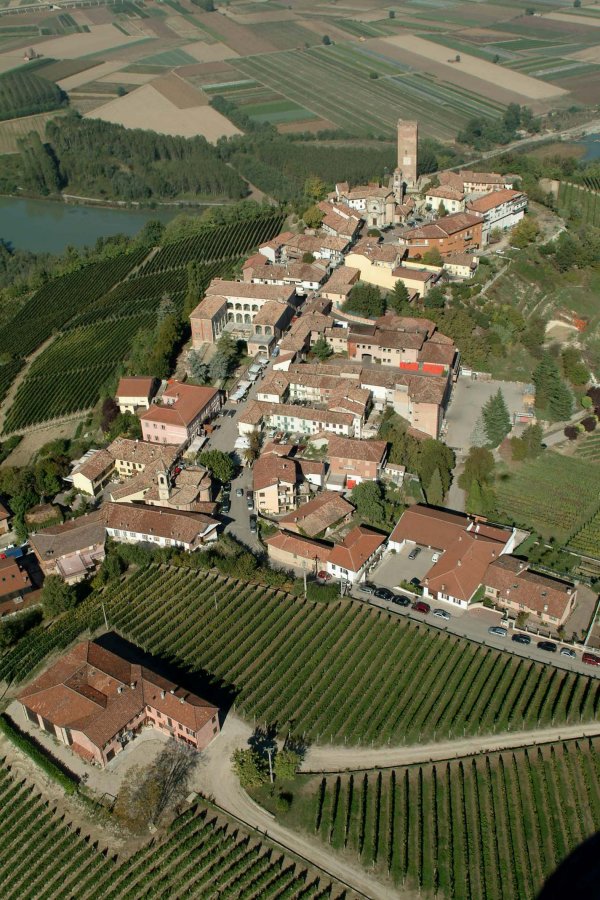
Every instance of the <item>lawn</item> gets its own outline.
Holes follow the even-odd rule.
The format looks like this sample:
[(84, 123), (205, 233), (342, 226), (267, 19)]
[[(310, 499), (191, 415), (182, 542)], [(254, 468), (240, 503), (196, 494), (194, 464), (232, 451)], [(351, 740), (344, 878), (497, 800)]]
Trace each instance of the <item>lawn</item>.
[[(287, 825), (321, 839), (330, 852), (340, 852), (390, 885), (390, 897), (399, 888), (427, 897), (439, 896), (455, 900), (470, 898), (534, 900), (546, 879), (567, 855), (600, 827), (600, 797), (596, 759), (600, 741), (584, 739), (511, 752), (483, 754), (475, 758), (373, 771), (299, 777), (285, 788), (294, 796), (289, 812), (281, 812), (263, 791), (259, 798)], [(557, 678), (548, 703), (561, 705), (557, 692), (561, 679)], [(523, 685), (516, 683), (514, 689), (517, 698)]]
[(543, 452), (537, 459), (524, 463), (501, 476), (497, 485), (498, 508), (503, 517), (519, 525), (536, 531), (546, 538), (554, 537), (563, 544), (596, 513), (600, 505), (600, 467), (582, 459), (562, 456), (552, 451)]

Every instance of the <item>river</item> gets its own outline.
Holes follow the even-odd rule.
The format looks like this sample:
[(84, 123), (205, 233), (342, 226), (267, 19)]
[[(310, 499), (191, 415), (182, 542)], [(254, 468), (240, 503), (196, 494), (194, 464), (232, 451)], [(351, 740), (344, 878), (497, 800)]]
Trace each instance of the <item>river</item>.
[(585, 162), (590, 162), (594, 160), (600, 159), (600, 133), (591, 133), (593, 134), (588, 134), (578, 140), (577, 139), (577, 144), (584, 146), (586, 148), (586, 152), (580, 161)]
[(91, 206), (68, 205), (60, 202), (7, 197), (0, 197), (0, 238), (9, 243), (15, 248), (39, 252), (60, 253), (68, 244), (79, 247), (95, 244), (98, 237), (122, 233), (134, 236), (149, 219), (158, 219), (165, 223), (182, 211), (176, 208), (156, 210), (147, 209), (141, 210), (122, 209)]

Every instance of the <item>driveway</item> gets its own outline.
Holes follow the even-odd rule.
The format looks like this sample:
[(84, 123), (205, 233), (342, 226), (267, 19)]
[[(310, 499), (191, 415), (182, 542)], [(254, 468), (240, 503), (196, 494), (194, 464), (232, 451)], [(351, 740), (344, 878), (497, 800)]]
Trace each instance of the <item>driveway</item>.
[(484, 381), (464, 376), (460, 376), (454, 388), (451, 401), (446, 416), (447, 432), (444, 439), (446, 444), (456, 451), (458, 455), (466, 455), (471, 445), (471, 438), (479, 415), (488, 399), (500, 389), (503, 394), (512, 419), (513, 413), (521, 412), (523, 408), (522, 400), (523, 382)]
[(379, 586), (390, 588), (398, 587), (403, 580), (409, 582), (414, 576), (422, 580), (433, 565), (432, 556), (436, 551), (424, 548), (414, 561), (408, 558), (410, 553), (415, 547), (409, 546), (404, 548), (399, 552), (386, 554), (380, 564), (371, 574), (369, 580)]

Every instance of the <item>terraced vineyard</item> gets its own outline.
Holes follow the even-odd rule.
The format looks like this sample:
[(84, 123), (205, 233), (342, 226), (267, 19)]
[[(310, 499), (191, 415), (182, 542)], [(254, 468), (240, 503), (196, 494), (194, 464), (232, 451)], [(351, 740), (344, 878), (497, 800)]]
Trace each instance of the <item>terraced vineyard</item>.
[[(290, 727), (315, 743), (393, 744), (593, 719), (600, 707), (600, 681), (512, 656), (344, 599), (332, 605), (313, 603), (252, 583), (241, 583), (217, 574), (167, 566), (141, 571), (104, 598), (111, 625), (127, 638), (157, 657), (169, 658), (184, 670), (209, 673), (215, 688), (234, 692), (237, 711), (248, 719), (277, 724), (283, 733)], [(102, 619), (96, 596), (92, 597), (50, 629), (36, 629), (0, 658), (0, 680), (22, 680), (52, 649), (66, 647), (84, 628), (100, 626)]]
[(368, 870), (425, 894), (465, 900), (501, 900), (534, 898), (546, 879), (572, 850), (600, 828), (600, 741), (585, 739), (468, 759), (384, 771), (298, 778), (290, 819), (335, 848), (354, 855)]
[(600, 226), (600, 193), (587, 187), (566, 182), (561, 182), (559, 187), (558, 202), (559, 210), (567, 214), (573, 214), (581, 218), (583, 222), (596, 226)]
[(0, 336), (0, 350), (16, 358), (0, 369), (0, 399), (23, 364), (22, 358), (57, 331), (62, 333), (33, 363), (18, 391), (4, 423), (4, 433), (18, 432), (35, 425), (91, 409), (98, 400), (103, 387), (109, 385), (122, 361), (126, 359), (139, 329), (154, 327), (159, 306), (167, 296), (181, 312), (188, 285), (187, 264), (192, 261), (203, 264), (197, 274), (198, 291), (202, 291), (214, 277), (229, 275), (242, 255), (279, 232), (284, 217), (276, 211), (268, 211), (261, 218), (220, 226), (209, 226), (199, 235), (168, 244), (151, 256), (143, 267), (138, 268), (148, 254), (147, 248), (123, 255), (49, 282), (28, 301), (15, 322), (9, 324)]
[(206, 807), (192, 807), (175, 821), (164, 836), (147, 843), (133, 856), (118, 862), (82, 834), (29, 784), (2, 762), (0, 766), (0, 800), (3, 811), (3, 837), (0, 847), (0, 867), (3, 873), (3, 896), (8, 900), (39, 900), (43, 898), (70, 897), (93, 900), (128, 897), (155, 897), (238, 898), (325, 898), (340, 894), (332, 883), (309, 874), (305, 868), (223, 820)]
[(575, 551), (584, 555), (593, 557), (600, 558), (600, 510), (583, 527), (569, 540), (569, 547)]
[(553, 452), (545, 452), (535, 460), (525, 463), (497, 485), (498, 508), (501, 513), (520, 525), (534, 529), (545, 537), (553, 536), (563, 544), (591, 518), (599, 507), (600, 487), (600, 467), (578, 458), (567, 458)]

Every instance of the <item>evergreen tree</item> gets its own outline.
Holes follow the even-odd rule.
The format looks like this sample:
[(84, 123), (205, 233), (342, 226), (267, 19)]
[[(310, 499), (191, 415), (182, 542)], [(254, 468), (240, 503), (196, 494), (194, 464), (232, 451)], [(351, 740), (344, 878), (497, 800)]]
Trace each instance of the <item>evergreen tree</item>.
[(385, 308), (385, 303), (382, 296), (380, 288), (378, 286), (359, 281), (352, 289), (344, 306), (344, 310), (365, 317), (377, 317), (383, 315)]
[(439, 506), (443, 503), (444, 493), (440, 470), (436, 467), (426, 491), (426, 495), (428, 504), (434, 506)]
[(332, 350), (324, 336), (322, 334), (312, 347), (311, 351), (319, 360), (324, 361), (332, 355)]
[(392, 310), (399, 315), (404, 315), (410, 311), (409, 304), (409, 293), (404, 283), (399, 278), (395, 284), (393, 290), (389, 292), (386, 298), (386, 304), (387, 308)]
[(533, 374), (533, 379), (536, 390), (536, 396), (535, 405), (543, 414), (557, 421), (563, 421), (569, 419), (572, 411), (573, 398), (571, 393), (561, 377), (557, 362), (546, 352), (542, 357)]
[(497, 393), (491, 397), (484, 406), (482, 412), (483, 421), (486, 435), (488, 439), (490, 446), (494, 447), (498, 446), (511, 430), (511, 424), (509, 412), (503, 395), (501, 389), (498, 389)]
[(557, 421), (567, 421), (571, 416), (573, 408), (573, 396), (567, 386), (560, 378), (555, 385), (550, 400), (550, 411), (553, 418)]

